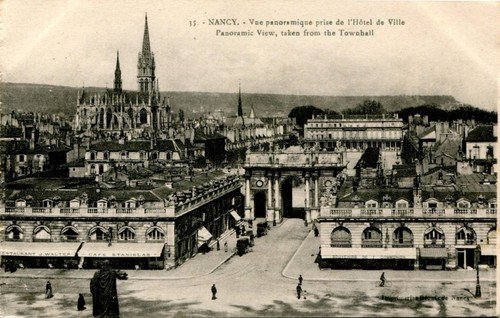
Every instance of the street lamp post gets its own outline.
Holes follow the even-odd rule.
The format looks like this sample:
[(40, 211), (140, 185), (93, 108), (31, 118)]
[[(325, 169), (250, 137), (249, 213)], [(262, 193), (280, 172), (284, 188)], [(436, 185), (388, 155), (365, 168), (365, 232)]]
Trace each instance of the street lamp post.
[(477, 275), (476, 276), (477, 280), (476, 281), (476, 285), (475, 298), (480, 298), (481, 296), (481, 289), (479, 277), (479, 269), (480, 251), (480, 247), (478, 244), (475, 250), (476, 262), (476, 271)]

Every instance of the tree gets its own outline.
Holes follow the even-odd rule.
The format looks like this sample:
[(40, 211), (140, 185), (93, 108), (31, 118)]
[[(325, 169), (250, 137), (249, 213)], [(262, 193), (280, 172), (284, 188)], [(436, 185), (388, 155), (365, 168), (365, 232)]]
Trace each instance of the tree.
[(297, 119), (296, 120), (296, 122), (302, 129), (309, 118), (310, 119), (315, 115), (321, 115), (325, 114), (325, 111), (321, 109), (311, 105), (306, 105), (308, 106), (302, 106), (294, 107), (290, 112), (288, 116), (288, 117)]
[(344, 114), (353, 115), (378, 115), (386, 113), (385, 109), (381, 103), (377, 101), (373, 100), (366, 100), (362, 103), (358, 104), (355, 108), (347, 109), (344, 112)]
[(493, 111), (488, 111), (469, 105), (464, 105), (451, 110), (447, 110), (441, 109), (439, 105), (435, 104), (426, 104), (415, 107), (411, 107), (405, 108), (397, 112), (399, 117), (403, 119), (407, 123), (409, 115), (413, 116), (417, 114), (424, 116), (428, 116), (429, 121), (441, 121), (445, 120), (452, 121), (460, 119), (464, 120), (473, 119), (480, 123), (488, 124), (497, 123), (497, 113)]

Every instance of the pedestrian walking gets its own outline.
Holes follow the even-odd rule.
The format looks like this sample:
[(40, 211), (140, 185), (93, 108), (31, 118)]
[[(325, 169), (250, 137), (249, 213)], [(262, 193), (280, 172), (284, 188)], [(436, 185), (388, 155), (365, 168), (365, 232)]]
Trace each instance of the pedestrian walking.
[(300, 274), (298, 280), (299, 281), (299, 285), (302, 285), (303, 279), (303, 278)]
[(217, 290), (215, 284), (213, 284), (211, 288), (212, 296), (212, 300), (213, 300), (217, 299), (216, 294), (217, 294)]
[(313, 227), (315, 237), (318, 237), (319, 233), (319, 230), (315, 224)]
[(77, 310), (80, 311), (85, 310), (86, 308), (85, 306), (86, 304), (84, 299), (83, 294), (80, 293), (77, 301)]
[(228, 250), (228, 245), (227, 240), (224, 244), (224, 250), (227, 254)]
[(220, 242), (218, 238), (216, 242), (217, 251), (221, 250), (220, 249)]
[(52, 287), (50, 281), (47, 281), (46, 286), (45, 294), (46, 299), (52, 298), (53, 296)]
[(380, 282), (381, 280), (380, 285), (382, 287), (384, 287), (385, 283), (385, 272), (383, 272), (380, 278)]
[(297, 296), (298, 299), (302, 298), (301, 297), (302, 289), (300, 284), (298, 284), (296, 288)]

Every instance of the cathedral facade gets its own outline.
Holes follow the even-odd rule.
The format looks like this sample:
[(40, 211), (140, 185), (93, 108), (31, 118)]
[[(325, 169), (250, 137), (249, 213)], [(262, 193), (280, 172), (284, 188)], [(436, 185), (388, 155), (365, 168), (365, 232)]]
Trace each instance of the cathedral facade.
[(122, 90), (122, 83), (119, 56), (117, 51), (117, 56), (113, 89), (108, 89), (103, 93), (90, 94), (84, 90), (78, 93), (76, 114), (73, 125), (74, 131), (78, 133), (98, 133), (111, 136), (118, 136), (126, 133), (130, 135), (153, 134), (168, 128), (171, 120), (171, 115), (169, 101), (160, 96), (158, 79), (155, 74), (155, 61), (154, 54), (151, 50), (147, 18), (146, 15), (142, 49), (138, 54), (137, 75), (138, 91), (132, 92)]

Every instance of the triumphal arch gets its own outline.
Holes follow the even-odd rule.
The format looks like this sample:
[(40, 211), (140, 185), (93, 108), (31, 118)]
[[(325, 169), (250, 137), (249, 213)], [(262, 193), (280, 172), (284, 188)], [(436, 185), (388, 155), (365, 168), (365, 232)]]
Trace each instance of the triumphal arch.
[[(321, 205), (334, 205), (335, 196), (339, 174), (347, 167), (342, 152), (332, 151), (322, 151), (316, 148), (303, 148), (299, 146), (293, 146), (286, 149), (275, 149), (265, 152), (251, 152), (247, 154), (245, 165), (245, 219), (252, 220), (259, 218), (265, 218), (267, 222), (275, 224), (281, 222), (283, 217), (298, 217), (305, 218), (308, 222), (317, 219)], [(292, 207), (292, 190), (293, 184), (304, 183), (304, 211), (298, 213)]]

